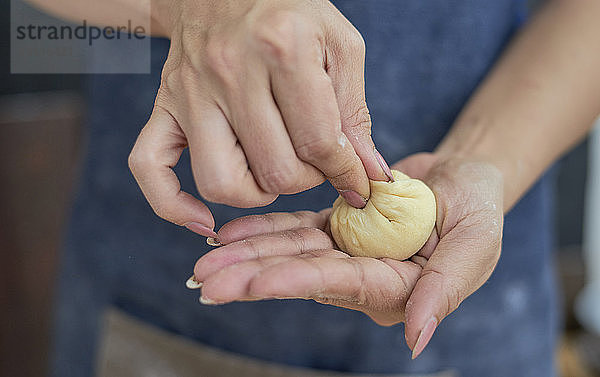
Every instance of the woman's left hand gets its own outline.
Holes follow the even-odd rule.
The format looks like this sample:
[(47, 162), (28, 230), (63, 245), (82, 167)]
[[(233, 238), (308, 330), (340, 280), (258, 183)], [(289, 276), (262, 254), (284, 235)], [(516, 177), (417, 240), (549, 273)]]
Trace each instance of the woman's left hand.
[(401, 261), (385, 258), (352, 257), (337, 249), (327, 229), (330, 209), (319, 212), (278, 213), (240, 218), (225, 225), (218, 232), (220, 243), (224, 245), (199, 258), (194, 270), (195, 279), (202, 283), (202, 302), (209, 304), (223, 304), (235, 301), (293, 298), (310, 299), (318, 302), (361, 311), (370, 316), (378, 324), (387, 326), (405, 322), (407, 342), (415, 357), (424, 349), (440, 321), (457, 308), (462, 301), (481, 286), (490, 276), (499, 258), (503, 225), (502, 180), (497, 169), (487, 163), (454, 159), (442, 160), (431, 154), (418, 154), (403, 160), (393, 167), (426, 182), (435, 194), (437, 203), (437, 219), (435, 228), (425, 246), (409, 260)]

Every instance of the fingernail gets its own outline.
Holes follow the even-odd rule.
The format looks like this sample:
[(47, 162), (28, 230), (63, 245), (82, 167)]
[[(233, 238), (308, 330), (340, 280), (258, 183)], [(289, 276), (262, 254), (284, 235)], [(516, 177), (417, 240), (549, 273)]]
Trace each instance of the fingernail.
[(212, 237), (208, 237), (206, 241), (208, 245), (215, 247), (219, 247), (222, 246), (222, 245), (218, 239), (219, 238)]
[(388, 182), (394, 182), (395, 180), (393, 176), (392, 172), (389, 166), (383, 157), (377, 149), (374, 149), (375, 156), (377, 160), (385, 174), (388, 178)]
[(360, 196), (357, 192), (350, 190), (340, 190), (340, 195), (353, 207), (361, 209), (365, 207), (367, 203), (367, 200)]
[(193, 232), (206, 237), (217, 237), (217, 234), (211, 229), (206, 226), (195, 222), (185, 223), (184, 225), (187, 229)]
[(187, 279), (186, 286), (188, 289), (192, 289), (192, 290), (201, 288), (203, 284), (202, 283), (202, 282), (197, 281), (195, 275), (192, 275), (188, 280)]
[(421, 331), (418, 338), (412, 353), (412, 359), (414, 359), (420, 355), (427, 345), (431, 339), (438, 324), (436, 317), (432, 317), (427, 323)]
[(202, 296), (201, 296), (199, 300), (201, 304), (206, 305), (216, 305), (216, 302), (210, 299), (206, 298)]

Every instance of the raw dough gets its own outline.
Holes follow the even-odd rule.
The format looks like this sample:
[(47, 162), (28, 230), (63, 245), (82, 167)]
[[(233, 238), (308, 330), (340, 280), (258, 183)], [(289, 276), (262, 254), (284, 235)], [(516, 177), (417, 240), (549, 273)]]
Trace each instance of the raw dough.
[(392, 171), (395, 181), (391, 183), (374, 181), (370, 183), (371, 197), (365, 208), (357, 209), (347, 204), (341, 196), (335, 201), (330, 219), (331, 232), (338, 246), (352, 256), (357, 256), (378, 258), (387, 257), (399, 260), (407, 259), (416, 253), (425, 243), (429, 237), (436, 221), (436, 203), (434, 195), (427, 185), (419, 180), (413, 179), (396, 170)]

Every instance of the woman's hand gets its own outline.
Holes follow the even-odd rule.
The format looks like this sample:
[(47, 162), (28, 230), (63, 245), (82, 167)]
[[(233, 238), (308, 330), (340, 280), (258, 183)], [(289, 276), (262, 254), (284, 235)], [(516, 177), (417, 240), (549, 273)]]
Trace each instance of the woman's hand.
[(413, 350), (413, 358), (421, 353), (431, 338), (438, 324), (451, 313), (470, 295), (482, 286), (491, 275), (500, 256), (504, 215), (503, 208), (503, 178), (499, 170), (492, 164), (478, 160), (452, 158), (444, 159), (431, 154), (418, 154), (407, 158), (394, 165), (393, 168), (404, 172), (409, 176), (423, 180), (434, 192), (437, 204), (437, 216), (436, 225), (428, 241), (412, 260), (422, 265), (422, 270), (406, 305), (405, 334), (408, 346)]
[(240, 218), (225, 225), (219, 231), (220, 242), (227, 244), (206, 254), (196, 263), (194, 274), (196, 281), (203, 282), (202, 303), (221, 304), (241, 300), (256, 300), (272, 298), (302, 298), (365, 312), (381, 325), (390, 325), (403, 321), (405, 304), (421, 271), (421, 266), (411, 261), (397, 261), (392, 259), (354, 258), (337, 249), (326, 229), (331, 209), (318, 212), (277, 213)]
[(328, 0), (222, 0), (216, 1), (164, 0), (165, 16), (161, 24), (171, 39), (171, 49), (163, 71), (161, 84), (151, 118), (140, 134), (129, 160), (130, 167), (148, 201), (159, 216), (176, 224), (184, 225), (206, 236), (213, 236), (214, 221), (208, 208), (194, 197), (180, 190), (180, 184), (173, 170), (184, 148), (189, 146), (194, 177), (200, 195), (209, 201), (240, 207), (255, 207), (269, 204), (280, 194), (292, 194), (312, 188), (327, 179), (355, 207), (363, 207), (369, 197), (368, 178), (387, 181), (389, 169), (375, 148), (370, 135), (370, 118), (364, 95), (364, 43), (360, 34)]
[(502, 180), (497, 168), (483, 162), (460, 160), (439, 161), (435, 155), (419, 154), (399, 162), (395, 168), (426, 182), (436, 195), (438, 213), (436, 226), (425, 246), (411, 260), (399, 261), (386, 258), (379, 259), (350, 257), (337, 249), (327, 231), (328, 209), (319, 213), (305, 212), (244, 217), (224, 225), (218, 232), (219, 241), (224, 245), (201, 257), (194, 268), (195, 281), (202, 282), (202, 302), (212, 304), (220, 304), (242, 300), (257, 300), (273, 298), (303, 298), (364, 312), (380, 325), (391, 325), (406, 321), (406, 339), (415, 357), (422, 352), (440, 321), (457, 308), (460, 303), (483, 284), (490, 276), (500, 255), (503, 219), (502, 204)]

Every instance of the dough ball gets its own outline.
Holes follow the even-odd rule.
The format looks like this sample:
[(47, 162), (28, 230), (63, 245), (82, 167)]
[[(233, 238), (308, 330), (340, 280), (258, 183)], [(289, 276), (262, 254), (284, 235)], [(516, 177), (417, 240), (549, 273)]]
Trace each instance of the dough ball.
[(341, 196), (335, 201), (330, 219), (331, 232), (338, 246), (344, 251), (352, 256), (370, 257), (377, 258), (387, 257), (399, 260), (404, 260), (409, 258), (417, 252), (425, 243), (429, 237), (436, 221), (436, 203), (434, 195), (427, 185), (419, 180), (413, 179), (398, 171), (392, 171), (395, 181), (391, 183), (374, 181), (370, 183), (371, 197), (365, 208), (357, 209), (347, 204)]

